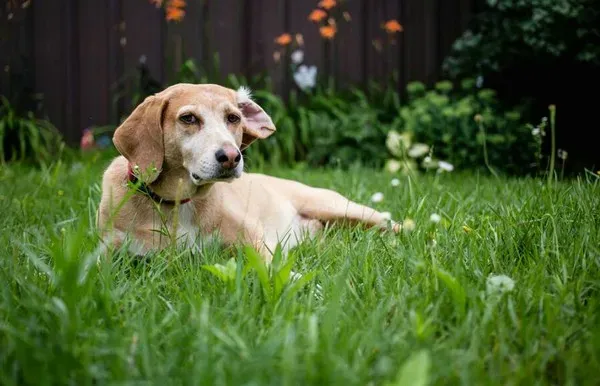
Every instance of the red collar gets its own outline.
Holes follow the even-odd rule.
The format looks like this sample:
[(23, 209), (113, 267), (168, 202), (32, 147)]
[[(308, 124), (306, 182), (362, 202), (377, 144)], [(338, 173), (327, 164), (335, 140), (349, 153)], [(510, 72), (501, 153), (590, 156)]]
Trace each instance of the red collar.
[[(145, 194), (149, 197), (156, 202), (165, 204), (174, 205), (177, 203), (175, 200), (168, 200), (164, 199), (155, 193), (149, 188), (147, 184), (141, 182), (137, 189), (139, 191)], [(132, 164), (128, 164), (128, 181), (134, 184), (138, 184), (138, 178), (134, 174), (131, 165)], [(178, 204), (184, 204), (192, 200), (190, 198), (185, 198), (187, 199), (180, 200)]]

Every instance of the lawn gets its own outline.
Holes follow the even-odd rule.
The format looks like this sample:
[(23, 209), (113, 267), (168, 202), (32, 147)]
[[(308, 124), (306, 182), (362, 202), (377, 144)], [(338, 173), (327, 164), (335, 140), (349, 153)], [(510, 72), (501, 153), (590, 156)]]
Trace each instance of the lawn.
[[(330, 229), (321, 241), (304, 244), (292, 252), (293, 269), (309, 279), (304, 286), (286, 285), (281, 292), (263, 284), (243, 249), (222, 252), (216, 245), (205, 245), (200, 253), (183, 250), (169, 250), (141, 263), (123, 252), (97, 262), (95, 256), (94, 215), (99, 199), (99, 183), (107, 158), (89, 156), (85, 161), (54, 164), (39, 171), (20, 165), (0, 167), (0, 281), (0, 383), (5, 384), (218, 384), (271, 385), (306, 384), (332, 385), (519, 384), (597, 384), (600, 359), (600, 182), (595, 174), (549, 186), (543, 179), (499, 179), (482, 175), (453, 173), (400, 178), (400, 186), (391, 186), (389, 174), (356, 168), (350, 170), (268, 169), (264, 172), (338, 190), (356, 201), (368, 204), (375, 191), (385, 194), (381, 202), (370, 204), (400, 220), (410, 217), (415, 223), (414, 231), (395, 236), (362, 229)], [(202, 265), (226, 264), (231, 257), (238, 258), (229, 281), (223, 280)], [(441, 222), (430, 221), (433, 213), (440, 215)]]

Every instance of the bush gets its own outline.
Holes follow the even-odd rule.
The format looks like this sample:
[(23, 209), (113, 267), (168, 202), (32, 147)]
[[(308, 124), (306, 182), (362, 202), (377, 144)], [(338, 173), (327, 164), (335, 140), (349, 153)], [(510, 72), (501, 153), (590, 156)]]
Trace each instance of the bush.
[[(486, 0), (484, 8), (473, 18), (469, 29), (455, 43), (452, 51), (445, 61), (443, 66), (449, 79), (458, 80), (468, 77), (478, 77), (479, 83), (497, 91), (499, 100), (506, 106), (519, 105), (526, 101), (529, 107), (523, 113), (529, 121), (536, 121), (547, 114), (548, 105), (556, 105), (560, 112), (557, 118), (556, 145), (558, 149), (568, 150), (571, 155), (566, 166), (568, 174), (581, 172), (587, 168), (596, 168), (600, 163), (600, 156), (593, 142), (588, 140), (589, 130), (596, 122), (596, 99), (587, 97), (585, 89), (596, 90), (600, 85), (600, 0)], [(542, 150), (544, 157), (557, 156), (546, 140)]]
[(539, 145), (529, 126), (522, 122), (520, 110), (513, 110), (502, 112), (492, 89), (477, 89), (473, 80), (467, 79), (462, 82), (460, 90), (455, 90), (452, 82), (444, 81), (436, 84), (435, 89), (427, 90), (422, 83), (414, 82), (407, 86), (409, 102), (400, 112), (403, 131), (413, 139), (430, 147), (434, 157), (449, 162), (459, 169), (477, 169), (489, 163), (496, 169), (515, 174), (520, 174), (534, 170), (537, 160), (536, 155)]
[(63, 144), (59, 131), (49, 122), (45, 120), (37, 119), (31, 111), (23, 115), (15, 109), (10, 103), (8, 99), (2, 96), (0, 107), (0, 162), (15, 161), (29, 161), (35, 164), (41, 164), (55, 158)]
[(332, 165), (347, 167), (356, 163), (377, 167), (381, 167), (388, 156), (385, 147), (385, 139), (388, 132), (399, 127), (398, 113), (400, 106), (398, 95), (392, 88), (379, 88), (372, 85), (366, 93), (356, 89), (345, 92), (335, 92), (330, 89), (318, 89), (311, 94), (292, 92), (287, 103), (277, 96), (267, 91), (256, 92), (256, 98), (271, 115), (278, 129), (277, 134), (264, 141), (259, 141), (247, 150), (250, 157), (256, 157), (269, 161), (288, 164), (305, 161), (312, 165)]
[(445, 60), (444, 68), (451, 77), (463, 77), (478, 74), (484, 75), (496, 72), (500, 72), (524, 62), (546, 63), (559, 58), (578, 62), (600, 64), (600, 36), (598, 30), (600, 23), (599, 0), (487, 0), (485, 9), (474, 18), (471, 28), (455, 41), (451, 55)]

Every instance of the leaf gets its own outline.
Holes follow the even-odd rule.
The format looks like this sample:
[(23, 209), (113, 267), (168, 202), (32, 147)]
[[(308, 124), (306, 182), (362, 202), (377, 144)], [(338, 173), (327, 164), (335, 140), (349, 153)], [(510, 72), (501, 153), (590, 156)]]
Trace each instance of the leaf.
[(224, 267), (224, 266), (217, 264), (213, 265), (202, 265), (202, 268), (207, 271), (211, 273), (216, 277), (223, 281), (223, 282), (227, 282), (228, 278), (225, 272)]
[(271, 286), (268, 271), (262, 259), (256, 251), (255, 249), (250, 246), (244, 246), (244, 253), (248, 261), (250, 267), (256, 271), (257, 275), (263, 289), (264, 294), (269, 302), (273, 302), (273, 290)]
[(429, 384), (429, 375), (431, 364), (430, 354), (426, 350), (422, 350), (411, 355), (404, 363), (400, 369), (394, 382), (386, 383), (390, 386), (425, 386)]
[(274, 282), (275, 290), (275, 295), (277, 299), (282, 293), (284, 287), (289, 283), (290, 279), (291, 271), (292, 267), (295, 262), (293, 255), (289, 255), (285, 263), (279, 270), (275, 275), (275, 284)]
[(458, 309), (461, 315), (463, 315), (465, 311), (466, 305), (466, 294), (464, 289), (457, 279), (455, 278), (447, 272), (443, 270), (435, 268), (435, 272), (436, 276), (442, 281), (451, 292), (454, 302)]
[(316, 271), (312, 271), (302, 275), (299, 279), (295, 280), (288, 288), (286, 292), (286, 296), (288, 299), (295, 295), (298, 292), (316, 276)]

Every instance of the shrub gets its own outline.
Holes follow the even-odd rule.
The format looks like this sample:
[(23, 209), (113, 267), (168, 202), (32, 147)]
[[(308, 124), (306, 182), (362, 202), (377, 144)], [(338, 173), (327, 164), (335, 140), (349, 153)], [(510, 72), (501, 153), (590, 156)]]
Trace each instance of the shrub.
[[(589, 136), (589, 129), (596, 121), (596, 100), (587, 96), (583, 89), (595, 90), (600, 82), (600, 0), (487, 0), (484, 8), (472, 21), (470, 28), (455, 42), (453, 50), (444, 62), (444, 68), (451, 80), (477, 76), (489, 87), (497, 91), (500, 100), (506, 105), (519, 105), (526, 100), (529, 108), (523, 112), (529, 121), (536, 121), (547, 112), (548, 105), (556, 105), (560, 110), (556, 135), (557, 148), (568, 149), (572, 155), (567, 165), (568, 172), (581, 172), (585, 168), (596, 168), (600, 161), (597, 150), (591, 142), (586, 140)], [(555, 156), (547, 141), (542, 148), (545, 157)]]
[(290, 164), (305, 161), (312, 165), (333, 165), (344, 167), (357, 163), (378, 167), (383, 165), (387, 157), (385, 146), (385, 139), (388, 132), (399, 126), (398, 111), (400, 105), (397, 93), (391, 88), (379, 88), (372, 85), (366, 93), (356, 89), (345, 92), (336, 92), (331, 89), (318, 89), (311, 94), (292, 92), (287, 103), (281, 98), (268, 91), (257, 91), (255, 97), (271, 115), (278, 129), (277, 135), (272, 136), (266, 140), (258, 142), (248, 149), (249, 156), (273, 162)]
[(475, 17), (471, 28), (455, 41), (451, 55), (445, 60), (444, 68), (451, 77), (461, 77), (499, 72), (524, 62), (533, 62), (542, 63), (559, 58), (579, 62), (600, 64), (600, 36), (597, 29), (600, 24), (599, 0), (487, 0), (485, 9)]
[(49, 122), (35, 117), (31, 111), (26, 114), (21, 114), (12, 106), (7, 98), (2, 95), (0, 109), (0, 162), (15, 161), (28, 161), (38, 164), (48, 161), (56, 157), (58, 151), (62, 146), (62, 141), (59, 131)]
[(486, 149), (489, 163), (495, 168), (506, 172), (519, 174), (533, 170), (537, 159), (538, 143), (529, 126), (522, 122), (520, 112), (516, 110), (502, 112), (492, 89), (477, 89), (473, 80), (467, 79), (462, 82), (459, 90), (455, 90), (452, 82), (446, 81), (437, 83), (434, 89), (428, 91), (422, 83), (414, 82), (408, 85), (407, 89), (409, 98), (408, 105), (401, 108), (400, 112), (403, 131), (409, 134), (411, 139), (429, 146), (435, 158), (447, 161), (461, 169), (475, 169), (486, 165)]

